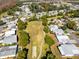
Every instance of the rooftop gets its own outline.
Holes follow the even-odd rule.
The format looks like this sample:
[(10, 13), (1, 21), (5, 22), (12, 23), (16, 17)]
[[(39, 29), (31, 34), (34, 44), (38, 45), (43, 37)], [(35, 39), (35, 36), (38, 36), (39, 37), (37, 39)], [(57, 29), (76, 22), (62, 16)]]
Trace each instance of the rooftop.
[(61, 35), (57, 35), (57, 38), (59, 42), (64, 44), (67, 43), (71, 43), (71, 42), (68, 36), (64, 35), (59, 36)]
[(13, 46), (1, 47), (0, 50), (0, 59), (9, 57), (13, 57), (17, 55), (16, 54), (17, 45)]
[(64, 35), (64, 31), (61, 29), (57, 29), (53, 31), (56, 33), (54, 34), (59, 35)]
[(79, 48), (77, 47), (73, 44), (64, 44), (58, 47), (63, 57), (64, 56), (78, 56), (79, 54)]
[(5, 33), (5, 37), (7, 37), (15, 34), (15, 30), (10, 30), (6, 32)]
[(53, 31), (59, 28), (58, 27), (57, 25), (50, 25), (49, 27), (51, 31)]
[(6, 37), (3, 39), (3, 43), (6, 44), (18, 43), (17, 42), (17, 36), (15, 35), (11, 35), (13, 36)]

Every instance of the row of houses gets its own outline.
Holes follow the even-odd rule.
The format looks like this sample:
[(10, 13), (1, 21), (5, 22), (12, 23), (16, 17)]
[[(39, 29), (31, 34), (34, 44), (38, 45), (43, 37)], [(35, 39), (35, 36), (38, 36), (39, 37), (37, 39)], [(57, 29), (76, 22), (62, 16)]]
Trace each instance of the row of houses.
[(1, 26), (0, 27), (0, 31), (1, 29), (0, 34), (0, 59), (14, 58), (16, 57), (17, 49), (17, 37), (16, 32), (17, 26), (16, 28), (17, 19), (12, 21), (7, 21), (10, 19), (4, 18), (3, 17), (3, 21), (6, 20), (5, 22), (7, 23)]
[(45, 15), (52, 16), (56, 15), (61, 12), (64, 13), (67, 11), (65, 10), (61, 10), (57, 11), (59, 10), (54, 10), (47, 12), (39, 12), (35, 14), (35, 13), (32, 13), (32, 10), (31, 12), (28, 5), (23, 5), (20, 7), (19, 8), (23, 11), (19, 12), (21, 11), (16, 11), (15, 14), (19, 16), (20, 14), (23, 18), (27, 17), (26, 18), (34, 17), (32, 16), (36, 15), (36, 19), (37, 17), (38, 19), (43, 16)]
[(62, 56), (62, 57), (66, 57), (79, 56), (79, 49), (70, 39), (64, 32), (62, 29), (58, 28), (58, 26), (56, 25), (50, 25), (49, 27), (51, 31), (53, 31), (55, 33), (57, 40), (59, 43), (58, 49), (60, 53)]

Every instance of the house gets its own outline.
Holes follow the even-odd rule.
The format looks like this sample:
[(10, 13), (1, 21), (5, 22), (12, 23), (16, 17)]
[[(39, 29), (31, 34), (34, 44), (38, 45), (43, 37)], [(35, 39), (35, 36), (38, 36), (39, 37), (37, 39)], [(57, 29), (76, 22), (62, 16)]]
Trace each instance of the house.
[(37, 19), (38, 18), (39, 18), (43, 16), (43, 14), (39, 12), (36, 14)]
[(50, 16), (57, 15), (58, 14), (57, 10), (53, 11), (49, 11), (48, 14)]
[(68, 36), (64, 35), (58, 35), (56, 36), (58, 41), (62, 44), (67, 44), (71, 43), (71, 42)]
[(33, 16), (33, 15), (28, 6), (26, 5), (24, 5), (20, 7), (22, 11), (23, 15), (26, 15), (26, 17), (30, 17)]
[(16, 30), (17, 29), (13, 29), (9, 30), (5, 32), (0, 33), (0, 43), (5, 44), (10, 44), (17, 43), (17, 35), (15, 35), (16, 33), (15, 34)]
[(79, 48), (77, 47), (73, 44), (64, 44), (58, 47), (61, 54), (61, 55), (66, 57), (67, 56), (79, 56)]
[(58, 27), (57, 25), (50, 25), (49, 28), (51, 31), (54, 31), (59, 28)]
[(19, 16), (20, 15), (20, 11), (16, 11), (15, 14), (15, 15)]
[(14, 16), (5, 16), (2, 18), (0, 19), (4, 21), (2, 22), (7, 22), (5, 23), (12, 21), (10, 19), (14, 18), (12, 17)]
[(11, 35), (13, 36), (4, 37), (2, 41), (3, 41), (2, 44), (12, 44), (17, 43), (17, 36), (15, 35)]
[(8, 26), (7, 29), (16, 29), (16, 24), (14, 23), (8, 23), (7, 26)]
[(61, 29), (57, 29), (53, 31), (56, 35), (56, 36), (59, 35), (64, 35), (64, 31)]
[(26, 18), (25, 17), (21, 17), (20, 20), (24, 22), (26, 22)]
[(12, 30), (6, 31), (4, 36), (7, 37), (13, 35), (15, 35), (16, 31), (13, 29), (14, 30), (10, 29)]
[[(64, 32), (61, 28), (60, 30), (57, 25), (52, 25), (48, 27), (50, 28), (49, 29), (54, 32), (56, 37), (58, 41), (58, 45), (57, 46), (59, 51), (58, 52), (60, 55), (62, 59), (63, 59), (66, 58), (64, 59), (72, 58), (74, 56), (79, 56), (79, 48), (75, 45), (73, 43), (67, 35), (66, 36)], [(52, 47), (51, 49), (53, 49)]]
[(0, 50), (0, 59), (3, 59), (11, 57), (11, 58), (16, 56), (17, 49), (17, 45), (13, 45), (15, 46), (11, 46), (1, 47)]
[(74, 9), (79, 9), (79, 5), (74, 5)]
[(59, 29), (57, 25), (51, 25), (50, 24), (49, 29), (52, 31), (57, 35), (64, 35), (64, 31), (61, 29)]
[(48, 14), (50, 16), (54, 15), (54, 11), (49, 11)]
[(59, 10), (59, 13), (65, 13), (65, 10)]

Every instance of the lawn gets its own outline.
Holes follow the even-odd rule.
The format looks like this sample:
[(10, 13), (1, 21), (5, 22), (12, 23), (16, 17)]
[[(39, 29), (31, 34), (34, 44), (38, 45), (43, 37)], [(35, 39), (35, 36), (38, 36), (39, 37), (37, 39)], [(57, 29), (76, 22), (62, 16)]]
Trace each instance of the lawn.
[[(29, 33), (31, 46), (32, 49), (35, 45), (36, 47), (37, 53), (36, 51), (37, 56), (38, 56), (42, 47), (42, 44), (44, 40), (44, 35), (45, 37), (43, 29), (44, 28), (41, 21), (32, 21), (28, 23), (26, 31)], [(33, 52), (32, 50), (31, 52)], [(34, 58), (33, 57), (33, 59), (34, 59)]]

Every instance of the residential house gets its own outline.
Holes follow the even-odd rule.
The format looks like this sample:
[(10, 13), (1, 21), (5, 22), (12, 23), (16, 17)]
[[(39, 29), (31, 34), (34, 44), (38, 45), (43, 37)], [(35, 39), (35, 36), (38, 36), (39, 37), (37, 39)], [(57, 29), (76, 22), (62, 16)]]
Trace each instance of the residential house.
[(2, 44), (16, 44), (17, 42), (17, 36), (15, 35), (11, 35), (13, 36), (4, 37), (2, 41)]
[(3, 59), (11, 57), (12, 59), (12, 57), (16, 57), (17, 47), (17, 45), (13, 45), (15, 46), (12, 46), (0, 47), (0, 59)]
[(17, 34), (16, 33), (16, 32), (13, 28), (13, 30), (6, 31), (4, 36), (7, 37), (13, 35)]
[(68, 36), (64, 35), (58, 35), (56, 36), (59, 43), (64, 44), (71, 44), (71, 42)]
[(50, 25), (49, 28), (51, 31), (54, 31), (59, 28), (58, 27), (57, 25)]
[(71, 56), (79, 56), (79, 48), (77, 47), (73, 44), (64, 44), (58, 47), (62, 56), (64, 57)]

